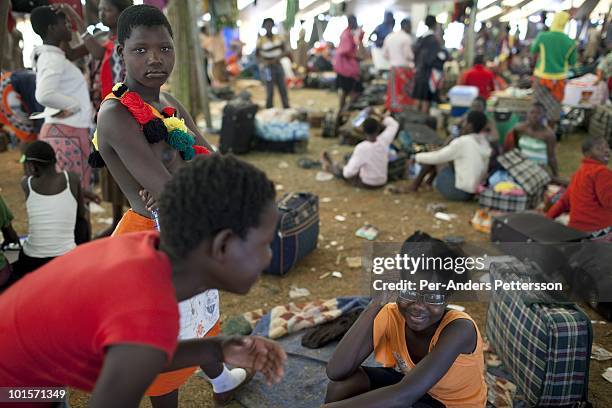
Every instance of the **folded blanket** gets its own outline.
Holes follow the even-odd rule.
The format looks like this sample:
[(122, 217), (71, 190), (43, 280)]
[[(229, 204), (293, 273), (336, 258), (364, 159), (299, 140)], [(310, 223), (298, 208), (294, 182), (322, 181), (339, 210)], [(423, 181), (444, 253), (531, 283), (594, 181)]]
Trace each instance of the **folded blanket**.
[(366, 307), (370, 299), (363, 297), (338, 297), (326, 300), (316, 300), (304, 303), (291, 303), (274, 307), (268, 313), (265, 309), (260, 309), (242, 314), (253, 328), (253, 335), (265, 336), (274, 339), (331, 321), (355, 309)]

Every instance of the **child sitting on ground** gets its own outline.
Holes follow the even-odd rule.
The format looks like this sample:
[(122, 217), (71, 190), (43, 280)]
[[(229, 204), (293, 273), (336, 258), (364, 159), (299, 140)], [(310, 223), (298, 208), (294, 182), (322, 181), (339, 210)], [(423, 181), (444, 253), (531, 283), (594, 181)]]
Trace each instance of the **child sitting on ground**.
[(610, 149), (604, 137), (589, 137), (582, 145), (583, 158), (581, 166), (573, 176), (567, 189), (560, 199), (548, 210), (547, 216), (553, 219), (564, 213), (569, 212), (569, 226), (584, 232), (595, 232), (612, 227), (612, 171), (607, 166), (610, 156)]
[(370, 117), (365, 120), (362, 126), (367, 139), (356, 145), (351, 156), (346, 165), (342, 166), (333, 162), (330, 156), (327, 152), (322, 152), (322, 157), (323, 169), (332, 173), (337, 177), (353, 181), (367, 188), (375, 188), (383, 186), (387, 183), (388, 177), (389, 147), (393, 141), (399, 128), (398, 122), (390, 116), (383, 118), (384, 131), (380, 131), (381, 126), (378, 120)]
[(478, 186), (487, 174), (492, 149), (485, 133), (488, 123), (485, 113), (478, 111), (469, 111), (461, 131), (462, 136), (452, 140), (449, 144), (436, 151), (419, 153), (415, 157), (416, 162), (422, 165), (419, 175), (407, 189), (397, 189), (397, 192), (416, 192), (426, 177), (433, 181), (434, 185), (445, 198), (452, 201), (467, 201), (473, 198)]
[[(326, 369), (330, 381), (327, 391), (325, 408), (358, 407), (389, 407), (393, 406), (412, 407), (485, 407), (487, 390), (483, 375), (484, 369), (483, 342), (476, 324), (468, 314), (447, 308), (451, 292), (442, 290), (404, 290), (397, 293), (397, 301), (391, 300), (394, 295), (380, 291), (339, 343)], [(444, 243), (418, 232), (404, 243), (401, 253), (413, 256), (421, 256), (456, 260), (460, 256)], [(419, 279), (445, 284), (452, 278), (456, 283), (462, 277), (449, 268), (439, 270), (418, 270), (414, 276), (407, 269), (400, 272), (402, 280), (408, 280), (418, 285)], [(377, 361), (384, 367), (366, 367), (361, 364), (373, 352)]]
[(4, 240), (0, 246), (0, 289), (7, 282), (11, 274), (11, 267), (3, 252), (6, 249), (11, 245), (20, 245), (20, 241), (18, 236), (12, 225), (13, 215), (0, 194), (0, 229)]
[(557, 141), (554, 133), (546, 124), (546, 109), (541, 103), (535, 102), (530, 108), (527, 114), (527, 120), (516, 124), (506, 137), (504, 141), (504, 151), (506, 152), (516, 148), (520, 149), (521, 153), (528, 159), (539, 164), (545, 168), (550, 167), (552, 176), (555, 178), (559, 175), (556, 153), (556, 145)]

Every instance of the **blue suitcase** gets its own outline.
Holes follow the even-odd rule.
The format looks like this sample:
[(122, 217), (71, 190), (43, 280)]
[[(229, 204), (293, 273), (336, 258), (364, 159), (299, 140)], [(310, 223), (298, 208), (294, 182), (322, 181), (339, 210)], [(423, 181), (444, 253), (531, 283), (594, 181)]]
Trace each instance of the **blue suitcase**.
[(265, 272), (269, 274), (281, 276), (286, 274), (302, 259), (316, 248), (319, 234), (319, 206), (318, 197), (311, 193), (300, 192), (286, 194), (278, 203), (278, 208), (281, 215), (274, 240), (271, 246), (273, 256), (271, 263)]

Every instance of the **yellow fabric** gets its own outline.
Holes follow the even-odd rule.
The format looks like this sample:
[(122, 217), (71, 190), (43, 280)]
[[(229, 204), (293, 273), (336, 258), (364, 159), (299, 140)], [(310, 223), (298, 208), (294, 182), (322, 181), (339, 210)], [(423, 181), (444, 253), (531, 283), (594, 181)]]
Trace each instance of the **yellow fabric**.
[(565, 26), (568, 22), (570, 18), (570, 17), (569, 13), (563, 11), (559, 11), (561, 12), (556, 13), (553, 19), (550, 30), (560, 32), (564, 32)]
[[(448, 310), (443, 317), (431, 340), (429, 347), (429, 353), (435, 347), (439, 337), (445, 327), (453, 321), (459, 319), (466, 319), (472, 321), (477, 331), (477, 342), (475, 351), (470, 354), (460, 354), (447, 372), (427, 393), (441, 402), (448, 408), (469, 408), (486, 407), (487, 388), (484, 378), (484, 367), (483, 342), (477, 326), (471, 317), (466, 313), (453, 310)], [(405, 320), (395, 303), (385, 305), (375, 318), (373, 330), (373, 342), (375, 359), (386, 367), (393, 367), (397, 370), (404, 373), (415, 367), (410, 357), (409, 352), (410, 345), (406, 343), (405, 332)]]
[(513, 182), (509, 181), (503, 181), (501, 182), (500, 182), (494, 186), (494, 191), (499, 193), (508, 192), (513, 190), (520, 189), (520, 186)]

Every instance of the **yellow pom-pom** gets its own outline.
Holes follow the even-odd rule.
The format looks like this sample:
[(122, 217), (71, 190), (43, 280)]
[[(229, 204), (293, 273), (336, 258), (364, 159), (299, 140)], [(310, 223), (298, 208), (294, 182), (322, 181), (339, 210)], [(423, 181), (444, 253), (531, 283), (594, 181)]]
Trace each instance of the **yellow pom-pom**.
[(95, 149), (95, 150), (99, 151), (98, 145), (97, 130), (98, 129), (96, 129), (93, 136), (92, 143)]
[(182, 131), (187, 132), (187, 128), (185, 124), (183, 119), (181, 119), (174, 117), (169, 118), (162, 119), (168, 131), (168, 132), (172, 132), (172, 131), (177, 129)]

